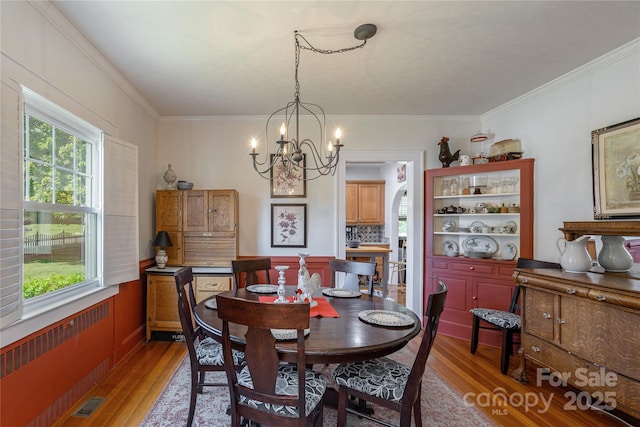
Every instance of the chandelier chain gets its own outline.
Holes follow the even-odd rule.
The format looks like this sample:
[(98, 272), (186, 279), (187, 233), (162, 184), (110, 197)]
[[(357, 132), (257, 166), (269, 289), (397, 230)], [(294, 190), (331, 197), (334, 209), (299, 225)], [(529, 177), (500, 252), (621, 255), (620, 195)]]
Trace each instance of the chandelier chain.
[[(314, 46), (301, 34), (297, 30), (294, 32), (295, 46), (295, 89), (294, 96), (299, 99), (300, 93), (300, 85), (298, 77), (298, 69), (300, 61), (300, 50), (303, 49), (322, 54), (330, 54), (343, 53), (362, 48), (366, 45), (367, 41), (366, 38), (360, 45), (332, 50), (328, 49), (319, 49)], [(300, 43), (300, 39), (306, 43), (306, 46)]]

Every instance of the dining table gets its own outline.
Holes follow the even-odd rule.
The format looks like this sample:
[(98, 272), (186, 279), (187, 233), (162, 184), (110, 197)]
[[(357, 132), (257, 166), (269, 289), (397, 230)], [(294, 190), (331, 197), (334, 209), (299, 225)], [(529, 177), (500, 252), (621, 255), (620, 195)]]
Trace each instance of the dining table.
[[(421, 329), (421, 322), (419, 317), (409, 309), (389, 299), (367, 294), (354, 293), (347, 297), (341, 296), (348, 292), (337, 292), (335, 288), (322, 287), (311, 296), (319, 306), (310, 310), (310, 331), (305, 340), (306, 364), (329, 364), (347, 362), (357, 362), (388, 355), (402, 348), (413, 338), (418, 335)], [(221, 340), (222, 322), (212, 304), (214, 296), (197, 304), (194, 313), (195, 322), (210, 336)], [(263, 292), (258, 293), (242, 288), (221, 293), (223, 294), (255, 301), (271, 302), (277, 298), (276, 294)], [(296, 362), (297, 349), (295, 340), (276, 340), (276, 346), (281, 362)], [(244, 351), (246, 327), (238, 324), (229, 324), (233, 348)], [(286, 298), (291, 300), (297, 295), (295, 286), (285, 286)], [(378, 322), (379, 318), (392, 318), (399, 317), (401, 324)], [(323, 291), (331, 293), (336, 296), (325, 295)], [(273, 291), (277, 286), (269, 285)]]

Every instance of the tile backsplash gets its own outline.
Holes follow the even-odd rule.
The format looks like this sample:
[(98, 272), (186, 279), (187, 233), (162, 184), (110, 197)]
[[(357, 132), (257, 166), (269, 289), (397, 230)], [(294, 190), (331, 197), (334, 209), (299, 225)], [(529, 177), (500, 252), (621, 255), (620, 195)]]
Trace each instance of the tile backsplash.
[(377, 225), (371, 226), (361, 225), (359, 226), (346, 226), (346, 239), (349, 240), (359, 239), (361, 242), (365, 243), (369, 242), (380, 243), (384, 241), (384, 225)]

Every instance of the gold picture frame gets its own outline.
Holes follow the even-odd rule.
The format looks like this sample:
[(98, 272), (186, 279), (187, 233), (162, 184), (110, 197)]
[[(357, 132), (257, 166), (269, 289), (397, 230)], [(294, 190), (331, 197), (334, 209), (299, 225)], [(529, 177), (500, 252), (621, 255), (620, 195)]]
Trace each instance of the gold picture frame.
[(598, 220), (624, 218), (640, 217), (640, 118), (637, 118), (596, 130), (591, 132), (594, 205), (594, 219)]

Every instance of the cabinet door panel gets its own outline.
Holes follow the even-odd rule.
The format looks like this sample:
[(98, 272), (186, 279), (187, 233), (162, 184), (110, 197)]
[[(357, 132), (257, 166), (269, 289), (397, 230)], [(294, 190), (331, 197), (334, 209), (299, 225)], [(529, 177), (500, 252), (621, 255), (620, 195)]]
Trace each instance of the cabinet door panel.
[(499, 310), (508, 311), (510, 305), (513, 288), (512, 282), (503, 282), (489, 278), (475, 278), (475, 284), (473, 306), (475, 307), (490, 308)]
[(346, 224), (353, 224), (357, 223), (358, 219), (358, 197), (357, 188), (358, 188), (356, 184), (346, 184), (346, 188), (345, 192), (346, 198)]
[(183, 229), (185, 232), (192, 231), (208, 231), (208, 198), (207, 191), (201, 190), (185, 191), (184, 203), (183, 224)]
[(210, 229), (209, 231), (216, 232), (233, 232), (236, 226), (235, 195), (235, 191), (210, 191), (209, 199)]
[(554, 306), (554, 295), (550, 293), (529, 288), (523, 289), (524, 307), (524, 323), (526, 332), (544, 339), (553, 340), (554, 336), (554, 324), (556, 317)]
[(178, 191), (158, 191), (156, 197), (156, 229), (171, 232), (171, 231), (178, 232), (182, 230), (182, 192)]
[(381, 184), (359, 184), (359, 220), (361, 223), (372, 224), (384, 224), (384, 188)]
[(183, 265), (183, 253), (182, 249), (183, 245), (183, 233), (179, 232), (168, 232), (170, 238), (173, 246), (165, 248), (167, 253), (168, 259), (167, 265), (176, 266)]
[(560, 304), (561, 317), (563, 321), (560, 330), (560, 345), (569, 351), (617, 372), (623, 372), (627, 375), (640, 381), (640, 328), (631, 326), (640, 324), (640, 314), (626, 311), (611, 307), (605, 303), (596, 303), (585, 299), (565, 297), (560, 297)]

